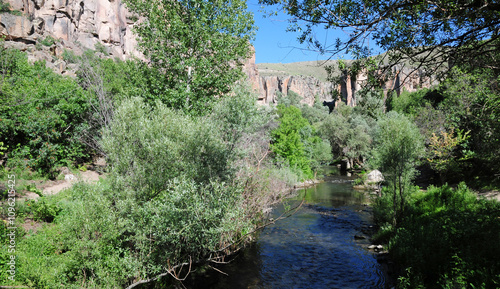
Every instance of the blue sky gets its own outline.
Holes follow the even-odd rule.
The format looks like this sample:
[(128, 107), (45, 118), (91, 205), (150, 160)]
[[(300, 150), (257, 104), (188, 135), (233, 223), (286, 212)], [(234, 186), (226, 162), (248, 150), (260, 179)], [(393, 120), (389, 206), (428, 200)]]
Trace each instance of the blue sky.
[[(256, 51), (256, 63), (285, 63), (322, 60), (328, 59), (331, 55), (322, 55), (317, 52), (311, 51), (307, 51), (307, 46), (298, 42), (297, 38), (300, 34), (285, 31), (289, 24), (287, 20), (289, 17), (282, 13), (277, 16), (263, 18), (264, 14), (260, 12), (261, 8), (257, 0), (247, 0), (248, 10), (254, 13), (255, 25), (259, 28), (257, 32), (256, 38), (253, 43)], [(317, 27), (316, 34), (318, 40), (324, 44), (330, 45), (334, 43), (337, 38), (347, 39), (347, 34), (340, 30), (323, 30)], [(351, 59), (349, 55), (337, 55), (332, 57), (333, 60), (341, 59)], [(381, 53), (380, 49), (369, 44), (379, 53)], [(271, 10), (271, 7), (265, 6), (265, 10)]]
[[(259, 29), (253, 44), (256, 50), (256, 63), (287, 63), (305, 61), (311, 61), (327, 59), (330, 55), (321, 55), (316, 52), (303, 50), (308, 47), (299, 43), (297, 39), (299, 33), (286, 32), (288, 25), (287, 16), (283, 14), (269, 18), (264, 18), (261, 12), (261, 5), (258, 4), (258, 0), (247, 0), (248, 10), (254, 13), (255, 24)], [(328, 41), (329, 37), (332, 43), (340, 32), (330, 31), (320, 31), (324, 40)], [(269, 6), (264, 8), (269, 10)]]

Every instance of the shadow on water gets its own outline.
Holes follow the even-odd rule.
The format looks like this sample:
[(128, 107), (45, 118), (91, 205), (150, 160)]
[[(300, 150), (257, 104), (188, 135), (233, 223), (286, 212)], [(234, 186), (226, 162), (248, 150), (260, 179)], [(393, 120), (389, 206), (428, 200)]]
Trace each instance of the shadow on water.
[[(219, 273), (214, 277), (214, 272), (210, 273), (211, 277), (203, 278), (201, 284), (196, 283), (196, 288), (388, 288), (386, 278), (373, 253), (367, 250), (368, 240), (361, 237), (363, 229), (371, 226), (371, 214), (365, 205), (366, 199), (365, 194), (352, 190), (351, 178), (337, 174), (325, 177), (325, 182), (310, 188), (298, 191), (298, 196), (288, 201), (292, 205), (304, 199), (304, 205), (296, 214), (264, 229), (260, 235), (257, 242), (239, 255), (234, 262), (221, 268), (228, 276)], [(278, 216), (285, 209), (281, 206), (274, 209), (274, 217)]]

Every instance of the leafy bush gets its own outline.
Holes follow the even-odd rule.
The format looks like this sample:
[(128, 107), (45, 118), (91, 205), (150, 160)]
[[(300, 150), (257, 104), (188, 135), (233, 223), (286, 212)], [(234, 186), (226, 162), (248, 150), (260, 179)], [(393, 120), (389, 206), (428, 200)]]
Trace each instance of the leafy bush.
[(106, 56), (110, 55), (109, 54), (107, 47), (100, 42), (96, 42), (98, 43), (95, 43), (95, 49), (96, 51), (101, 53), (105, 55)]
[(439, 187), (431, 187), (427, 192), (416, 195), (409, 205), (402, 222), (389, 244), (391, 254), (394, 259), (403, 268), (411, 268), (412, 276), (410, 285), (402, 288), (416, 288), (420, 286), (427, 288), (497, 288), (500, 283), (500, 267), (497, 261), (500, 257), (500, 249), (496, 245), (500, 236), (500, 203), (477, 198), (470, 190), (462, 183), (455, 190), (448, 186)]
[(57, 202), (59, 200), (51, 196), (43, 196), (36, 200), (28, 201), (28, 205), (31, 207), (31, 211), (35, 220), (40, 220), (46, 222), (52, 222), (55, 218), (61, 211), (62, 209)]
[(53, 178), (56, 174), (55, 166), (72, 161), (85, 159), (89, 157), (86, 147), (77, 137), (85, 116), (89, 108), (89, 97), (75, 81), (56, 74), (46, 67), (43, 62), (36, 62), (32, 65), (28, 63), (27, 57), (22, 53), (16, 50), (1, 48), (0, 53), (0, 73), (3, 77), (0, 83), (2, 94), (0, 101), (0, 134), (9, 137), (4, 140), (7, 147), (8, 160), (6, 164), (14, 168), (14, 164), (23, 163), (23, 167), (39, 172)]
[(0, 0), (0, 12), (10, 12), (11, 8), (10, 4), (8, 2), (6, 3), (5, 4), (4, 0)]
[(394, 96), (391, 98), (390, 105), (391, 110), (397, 111), (399, 113), (415, 116), (421, 108), (427, 105), (432, 103), (426, 99), (426, 95), (431, 91), (428, 89), (421, 89), (415, 92), (408, 92), (404, 90), (399, 96)]
[(49, 36), (48, 36), (44, 38), (40, 38), (39, 41), (39, 43), (45, 46), (51, 46), (55, 44), (56, 42), (56, 41), (53, 37)]
[(78, 61), (78, 57), (72, 50), (64, 49), (63, 54), (62, 52), (62, 57), (65, 62), (70, 63), (77, 63)]
[[(229, 151), (225, 144), (215, 123), (201, 119), (197, 120), (192, 119), (181, 112), (172, 110), (158, 101), (154, 110), (140, 98), (134, 98), (124, 102), (115, 112), (114, 119), (110, 127), (103, 132), (102, 146), (106, 152), (114, 173), (122, 177), (127, 186), (146, 194), (141, 197), (148, 199), (148, 194), (155, 194), (167, 188), (169, 181), (182, 175), (187, 175), (198, 183), (208, 184), (212, 181), (219, 180), (223, 181), (227, 180), (228, 170)], [(125, 142), (131, 145), (124, 146)]]

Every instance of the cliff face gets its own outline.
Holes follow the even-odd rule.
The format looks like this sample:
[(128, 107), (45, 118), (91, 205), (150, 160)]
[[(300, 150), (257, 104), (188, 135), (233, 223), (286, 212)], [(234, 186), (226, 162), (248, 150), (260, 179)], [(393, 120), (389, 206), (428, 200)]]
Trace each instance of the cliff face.
[[(434, 77), (424, 74), (422, 70), (414, 69), (407, 67), (395, 67), (392, 73), (393, 76), (386, 79), (384, 83), (382, 83), (382, 88), (384, 95), (384, 101), (386, 100), (388, 93), (393, 92), (399, 96), (403, 91), (414, 92), (422, 88), (429, 88), (439, 83)], [(358, 103), (357, 93), (367, 81), (367, 76), (362, 73), (354, 77), (348, 76), (344, 77), (336, 89), (340, 98), (336, 100), (336, 107), (341, 100), (348, 105), (354, 107)]]
[[(260, 76), (255, 64), (255, 57), (253, 56), (246, 65), (246, 71), (252, 86), (258, 95), (259, 104), (269, 104), (276, 103), (276, 93), (279, 92), (286, 96), (290, 90), (303, 97), (301, 103), (310, 105), (314, 104), (316, 97), (321, 101), (335, 101), (336, 107), (341, 101), (350, 106), (356, 106), (357, 102), (357, 93), (360, 91), (367, 80), (367, 76), (363, 74), (358, 75), (355, 77), (347, 76), (342, 79), (341, 83), (335, 86), (331, 82), (322, 81), (312, 76), (296, 75), (286, 75), (286, 71), (275, 71), (276, 75), (270, 75), (269, 70), (261, 70), (266, 76)], [(385, 98), (389, 92), (394, 92), (398, 95), (403, 91), (414, 92), (421, 88), (428, 88), (438, 83), (434, 78), (425, 75), (419, 70), (414, 70), (410, 68), (398, 68), (393, 71), (393, 77), (389, 78), (382, 84)], [(324, 69), (321, 66), (316, 69)]]
[[(0, 13), (0, 35), (4, 36), (6, 40), (5, 45), (27, 52), (31, 60), (46, 60), (47, 65), (59, 73), (72, 75), (75, 65), (66, 63), (63, 56), (66, 49), (78, 55), (86, 49), (97, 50), (106, 55), (124, 60), (133, 56), (142, 57), (137, 48), (137, 41), (131, 30), (138, 17), (127, 11), (122, 0), (2, 0), (10, 4), (13, 11)], [(252, 46), (252, 56), (244, 62), (244, 68), (253, 89), (257, 92), (259, 103), (264, 104), (276, 103), (276, 91), (286, 95), (289, 91), (293, 91), (303, 97), (302, 103), (310, 105), (314, 104), (316, 95), (322, 101), (331, 101), (335, 91), (339, 92), (342, 100), (336, 99), (336, 103), (343, 101), (352, 106), (356, 106), (356, 93), (361, 87), (366, 78), (362, 74), (354, 78), (347, 77), (336, 87), (329, 83), (307, 75), (289, 75), (285, 72), (280, 72), (275, 75), (267, 73), (264, 77), (259, 74), (259, 70), (255, 62), (255, 51)], [(414, 91), (421, 87), (429, 87), (434, 81), (418, 72), (401, 69), (395, 72), (396, 77), (387, 81), (384, 85), (385, 92), (394, 90), (398, 93), (404, 89), (408, 91)]]
[(315, 78), (310, 76), (263, 76), (259, 78), (259, 101), (264, 104), (276, 103), (276, 92), (280, 92), (285, 95), (292, 91), (298, 94), (302, 97), (301, 103), (310, 105), (311, 107), (314, 103), (317, 95), (320, 101), (330, 100), (333, 86), (331, 83), (322, 82)]
[[(0, 14), (0, 34), (6, 38), (6, 45), (28, 52), (29, 56), (35, 59), (46, 59), (48, 66), (56, 67), (66, 65), (60, 61), (65, 48), (79, 54), (85, 49), (96, 49), (96, 45), (102, 45), (100, 49), (107, 54), (123, 59), (133, 56), (141, 56), (136, 49), (136, 39), (132, 32), (132, 27), (136, 17), (127, 11), (121, 0), (9, 0), (4, 0), (4, 3), (9, 3), (14, 12)], [(54, 39), (54, 43), (50, 46), (50, 39)], [(60, 72), (64, 72), (65, 68), (61, 67)]]

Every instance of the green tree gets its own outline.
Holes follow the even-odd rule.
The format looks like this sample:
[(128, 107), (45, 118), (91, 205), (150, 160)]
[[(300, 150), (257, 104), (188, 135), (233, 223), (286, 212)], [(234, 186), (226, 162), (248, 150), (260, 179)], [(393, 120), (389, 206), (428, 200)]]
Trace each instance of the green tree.
[(410, 189), (412, 179), (415, 175), (416, 171), (415, 167), (417, 162), (424, 152), (423, 139), (416, 125), (409, 119), (405, 116), (394, 112), (389, 112), (386, 116), (379, 121), (376, 129), (375, 138), (375, 146), (373, 151), (374, 163), (384, 174), (386, 179), (390, 184), (390, 190), (392, 194), (393, 216), (394, 225), (396, 225), (403, 214), (406, 202), (406, 196)]
[(278, 156), (282, 158), (289, 163), (290, 166), (305, 178), (311, 178), (313, 175), (310, 165), (310, 160), (307, 158), (303, 142), (300, 131), (309, 126), (309, 122), (304, 118), (302, 116), (300, 109), (294, 106), (285, 107), (284, 105), (278, 105), (279, 120), (280, 124), (279, 127), (272, 131), (272, 137), (271, 150)]
[(329, 140), (334, 157), (339, 158), (345, 158), (348, 162), (349, 168), (353, 168), (355, 163), (362, 164), (367, 157), (372, 145), (372, 135), (373, 125), (365, 115), (355, 112), (353, 108), (341, 103), (335, 111), (329, 115), (322, 123), (320, 127), (321, 132), (324, 137)]
[(168, 0), (126, 0), (127, 8), (139, 15), (142, 19), (136, 27), (135, 31), (139, 37), (139, 45), (147, 58), (151, 67), (151, 75), (150, 88), (158, 99), (172, 107), (199, 114), (207, 111), (215, 98), (227, 94), (230, 90), (232, 84), (243, 76), (241, 66), (250, 53), (250, 41), (254, 38), (253, 14), (247, 11), (246, 2), (241, 0), (227, 1), (217, 0), (213, 1), (193, 0), (172, 1)]

